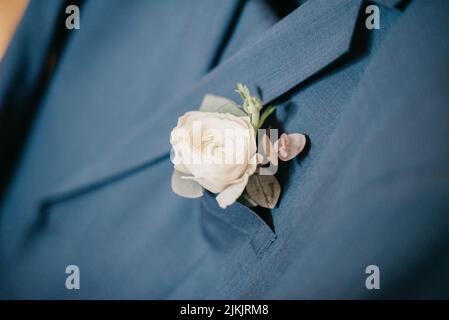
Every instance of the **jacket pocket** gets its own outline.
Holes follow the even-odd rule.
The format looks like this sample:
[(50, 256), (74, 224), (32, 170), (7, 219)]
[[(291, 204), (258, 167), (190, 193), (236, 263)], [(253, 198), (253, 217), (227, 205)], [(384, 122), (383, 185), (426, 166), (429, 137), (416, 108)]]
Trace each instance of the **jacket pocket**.
[(240, 237), (246, 238), (257, 255), (261, 257), (274, 241), (277, 237), (275, 233), (259, 215), (249, 208), (238, 202), (224, 209), (220, 208), (213, 194), (206, 192), (201, 199), (201, 218), (202, 230), (205, 236), (214, 247), (227, 247), (225, 242), (231, 242)]

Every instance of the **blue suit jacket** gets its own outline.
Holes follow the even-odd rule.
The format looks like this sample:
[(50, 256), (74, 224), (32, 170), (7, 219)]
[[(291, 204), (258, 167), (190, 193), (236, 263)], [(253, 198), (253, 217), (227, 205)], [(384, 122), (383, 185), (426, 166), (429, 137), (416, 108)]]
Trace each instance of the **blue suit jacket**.
[[(310, 0), (296, 7), (280, 6), (268, 1), (127, 1), (98, 0), (81, 2), (81, 30), (63, 31), (64, 3), (32, 1), (0, 68), (1, 133), (4, 189), (0, 212), (0, 298), (393, 298), (448, 297), (449, 277), (449, 170), (448, 45), (447, 0), (378, 1), (382, 25), (378, 31), (365, 29), (367, 3), (361, 0)], [(238, 203), (224, 210), (219, 208), (211, 194), (195, 200), (179, 198), (170, 189), (172, 167), (169, 157), (169, 134), (181, 114), (197, 108), (204, 94), (212, 93), (238, 100), (234, 90), (237, 81), (247, 84), (267, 103), (279, 104), (274, 122), (287, 132), (305, 132), (309, 139), (307, 154), (282, 167), (278, 175), (284, 192), (278, 206), (270, 212), (255, 212)], [(65, 267), (74, 264), (80, 266), (81, 290), (65, 289)], [(367, 291), (365, 267), (373, 264), (380, 268), (381, 289)], [(57, 38), (57, 66), (47, 66)], [(14, 138), (26, 136), (19, 148)]]

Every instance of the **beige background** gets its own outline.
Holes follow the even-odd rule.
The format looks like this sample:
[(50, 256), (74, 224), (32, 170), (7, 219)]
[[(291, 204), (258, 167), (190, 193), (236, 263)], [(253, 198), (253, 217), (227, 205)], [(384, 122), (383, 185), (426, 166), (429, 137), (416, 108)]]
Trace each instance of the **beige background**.
[(7, 48), (9, 43), (20, 20), (24, 12), (29, 0), (0, 0), (0, 60), (1, 60)]

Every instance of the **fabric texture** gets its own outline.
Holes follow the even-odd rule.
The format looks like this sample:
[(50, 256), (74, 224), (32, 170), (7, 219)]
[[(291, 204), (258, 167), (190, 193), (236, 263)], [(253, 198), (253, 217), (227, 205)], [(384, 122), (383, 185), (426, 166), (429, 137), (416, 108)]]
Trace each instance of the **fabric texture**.
[[(267, 1), (133, 1), (124, 7), (122, 1), (98, 0), (83, 2), (81, 29), (69, 34), (62, 54), (34, 117), (23, 150), (0, 207), (0, 298), (122, 298), (155, 299), (406, 298), (448, 297), (449, 276), (448, 237), (449, 180), (447, 139), (449, 135), (448, 84), (447, 1), (410, 1), (406, 7), (380, 1), (381, 29), (367, 31), (365, 24), (367, 2), (360, 0), (309, 0), (280, 15)], [(284, 190), (278, 206), (270, 212), (256, 212), (238, 203), (222, 210), (209, 192), (201, 199), (183, 199), (170, 190), (171, 171), (169, 133), (182, 113), (197, 109), (204, 94), (211, 93), (238, 100), (233, 90), (238, 81), (247, 84), (265, 102), (279, 105), (272, 123), (288, 132), (302, 132), (308, 135), (308, 150), (301, 157), (281, 167), (278, 176)], [(380, 266), (382, 290), (365, 289), (365, 267), (371, 264)], [(81, 290), (65, 290), (66, 265), (77, 264), (81, 271)], [(3, 70), (22, 61), (12, 53), (22, 49), (12, 46), (1, 65)], [(33, 4), (29, 9), (21, 26), (35, 21)], [(0, 91), (11, 85), (6, 72), (0, 74)], [(26, 33), (19, 30), (14, 41), (20, 42)], [(0, 94), (1, 111), (6, 99)], [(36, 59), (40, 51), (30, 53)]]

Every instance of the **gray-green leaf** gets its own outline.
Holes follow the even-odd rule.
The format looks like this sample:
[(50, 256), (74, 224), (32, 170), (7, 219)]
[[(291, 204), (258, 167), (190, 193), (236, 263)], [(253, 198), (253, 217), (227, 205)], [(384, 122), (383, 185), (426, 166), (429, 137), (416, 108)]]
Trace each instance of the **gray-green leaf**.
[(198, 111), (207, 112), (229, 113), (237, 116), (248, 116), (238, 105), (231, 100), (223, 97), (210, 94), (206, 94)]
[(255, 174), (249, 177), (249, 181), (246, 187), (246, 191), (253, 201), (259, 205), (266, 208), (274, 208), (278, 201), (280, 196), (281, 191), (281, 187), (278, 181), (274, 175), (261, 175)]

